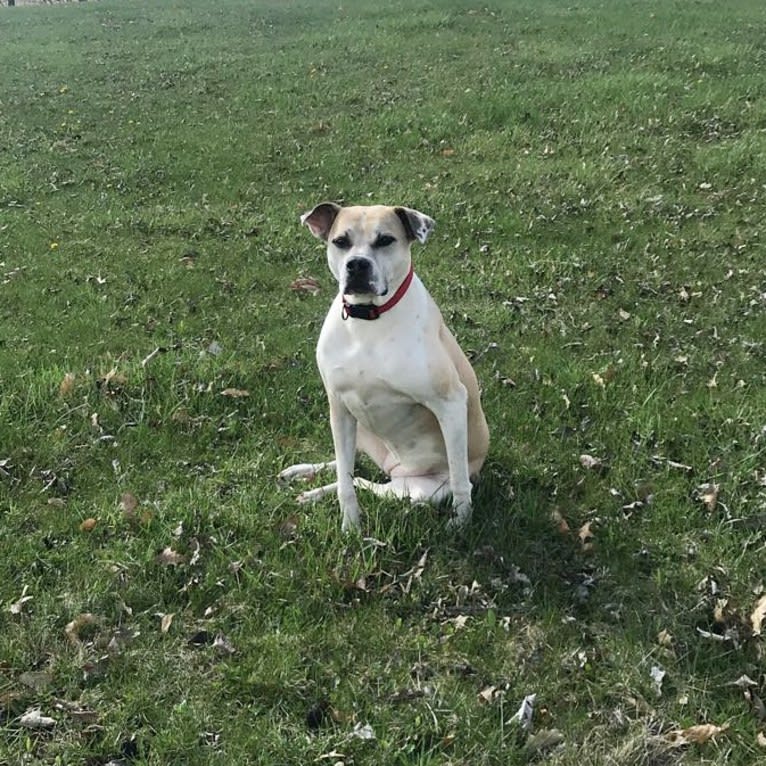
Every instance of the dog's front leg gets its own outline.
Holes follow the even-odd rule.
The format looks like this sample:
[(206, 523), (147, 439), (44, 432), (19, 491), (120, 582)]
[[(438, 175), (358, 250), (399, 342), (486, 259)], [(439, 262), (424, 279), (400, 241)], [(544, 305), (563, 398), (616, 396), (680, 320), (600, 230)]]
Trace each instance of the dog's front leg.
[(470, 520), (472, 510), (471, 501), (471, 487), (468, 462), (467, 390), (460, 382), (446, 397), (427, 403), (438, 420), (445, 443), (450, 479), (450, 486), (453, 498), (454, 517), (452, 523), (460, 527)]
[(329, 395), (330, 420), (335, 452), (337, 476), (337, 494), (342, 516), (342, 530), (346, 532), (360, 529), (360, 514), (353, 479), (356, 449), (357, 421), (342, 402), (335, 396)]

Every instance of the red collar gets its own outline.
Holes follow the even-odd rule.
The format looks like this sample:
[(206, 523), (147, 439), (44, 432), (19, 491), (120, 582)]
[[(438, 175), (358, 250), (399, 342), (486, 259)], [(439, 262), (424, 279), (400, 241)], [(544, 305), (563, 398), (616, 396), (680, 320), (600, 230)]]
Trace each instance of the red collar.
[(373, 320), (378, 319), (380, 315), (388, 311), (400, 302), (410, 285), (412, 281), (414, 274), (412, 263), (408, 272), (404, 280), (390, 299), (381, 305), (369, 304), (352, 304), (348, 303), (344, 296), (342, 300), (342, 317), (345, 321), (348, 317), (368, 320)]

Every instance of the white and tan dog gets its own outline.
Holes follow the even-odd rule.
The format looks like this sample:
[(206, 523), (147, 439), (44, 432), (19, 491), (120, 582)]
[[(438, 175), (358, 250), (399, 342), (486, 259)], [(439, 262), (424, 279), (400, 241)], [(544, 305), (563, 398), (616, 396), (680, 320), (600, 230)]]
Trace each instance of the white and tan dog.
[[(415, 239), (424, 244), (435, 222), (421, 212), (403, 207), (370, 206), (345, 207), (323, 202), (300, 218), (316, 237), (327, 242), (328, 265), (340, 288), (323, 325), (317, 347), (317, 363), (328, 396), (335, 462), (293, 465), (280, 473), (281, 480), (311, 476), (323, 468), (336, 469), (338, 482), (303, 493), (298, 499), (306, 503), (336, 490), (343, 518), (343, 531), (359, 527), (360, 512), (354, 487), (366, 488), (379, 495), (438, 503), (452, 494), (455, 524), (463, 525), (471, 516), (471, 477), (478, 475), (487, 454), (489, 437), (475, 373), (444, 321), (438, 307), (412, 268), (410, 245)], [(353, 477), (356, 449), (364, 451), (391, 479), (384, 485)]]

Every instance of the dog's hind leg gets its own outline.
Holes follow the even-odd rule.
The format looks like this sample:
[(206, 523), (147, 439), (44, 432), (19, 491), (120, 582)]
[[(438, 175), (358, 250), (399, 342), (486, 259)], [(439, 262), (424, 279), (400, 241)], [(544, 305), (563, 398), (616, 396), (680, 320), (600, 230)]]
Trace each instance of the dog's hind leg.
[(336, 467), (335, 460), (321, 463), (303, 463), (290, 466), (282, 471), (278, 475), (278, 481), (285, 483), (289, 483), (299, 478), (309, 480), (313, 479), (317, 474), (325, 470), (330, 470), (335, 471)]
[(361, 478), (354, 478), (354, 485), (361, 489), (370, 491), (377, 496), (386, 498), (409, 499), (413, 504), (424, 503), (438, 505), (451, 494), (448, 478), (436, 476), (429, 476), (425, 477), (395, 477), (386, 483), (377, 483)]

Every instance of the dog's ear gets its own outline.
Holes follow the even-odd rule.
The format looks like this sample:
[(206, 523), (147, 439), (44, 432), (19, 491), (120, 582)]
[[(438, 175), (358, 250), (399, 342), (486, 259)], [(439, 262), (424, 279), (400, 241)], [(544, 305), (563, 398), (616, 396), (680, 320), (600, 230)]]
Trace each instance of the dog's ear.
[(341, 209), (337, 204), (330, 202), (323, 202), (301, 216), (300, 220), (302, 224), (306, 225), (314, 236), (325, 241), (327, 240), (331, 228), (336, 217)]
[(416, 239), (421, 243), (425, 243), (428, 237), (435, 225), (435, 221), (430, 217), (416, 210), (404, 207), (395, 207), (394, 211), (401, 221), (404, 227), (407, 237), (410, 242)]

